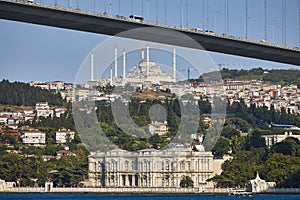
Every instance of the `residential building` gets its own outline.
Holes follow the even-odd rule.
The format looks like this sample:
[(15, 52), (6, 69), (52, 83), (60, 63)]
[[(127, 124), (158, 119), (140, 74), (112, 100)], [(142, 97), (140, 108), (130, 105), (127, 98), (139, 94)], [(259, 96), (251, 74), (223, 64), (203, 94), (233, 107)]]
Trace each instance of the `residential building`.
[(50, 115), (53, 116), (53, 111), (51, 110), (49, 105), (48, 102), (38, 102), (37, 104), (36, 102), (35, 109), (35, 110), (37, 117), (44, 117), (46, 118), (50, 116)]
[(55, 113), (55, 116), (59, 118), (65, 113), (67, 109), (63, 108), (56, 108), (54, 109)]
[(60, 130), (56, 131), (55, 139), (57, 144), (65, 144), (69, 141), (70, 142), (71, 140), (75, 140), (74, 139), (75, 132), (70, 130), (71, 129), (65, 130), (67, 129), (58, 129)]
[(41, 146), (46, 144), (46, 133), (40, 131), (36, 129), (31, 129), (27, 130), (23, 130), (23, 133), (21, 137), (24, 144), (26, 144), (36, 146)]
[(159, 122), (155, 121), (148, 125), (148, 129), (151, 134), (153, 135), (155, 134), (162, 135), (166, 134), (168, 130), (168, 126), (167, 121), (163, 122)]
[(10, 117), (10, 115), (6, 114), (2, 114), (4, 115), (0, 115), (0, 123), (5, 124), (7, 123), (7, 121)]

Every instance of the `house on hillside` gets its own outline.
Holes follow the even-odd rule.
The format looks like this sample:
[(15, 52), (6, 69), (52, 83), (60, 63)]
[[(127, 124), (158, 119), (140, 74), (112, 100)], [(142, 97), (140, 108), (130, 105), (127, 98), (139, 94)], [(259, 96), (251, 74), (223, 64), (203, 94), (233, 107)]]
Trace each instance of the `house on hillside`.
[(36, 129), (31, 129), (27, 130), (24, 130), (22, 135), (21, 137), (24, 144), (26, 144), (34, 146), (42, 146), (46, 144), (46, 133), (43, 132)]
[(51, 110), (49, 105), (48, 102), (38, 102), (37, 104), (36, 102), (35, 108), (35, 112), (38, 118), (40, 117), (44, 117), (46, 118), (50, 116), (50, 115), (53, 116), (53, 111)]
[(55, 140), (57, 144), (66, 144), (69, 140), (69, 142), (73, 140), (74, 140), (75, 134), (75, 132), (70, 130), (71, 129), (58, 129), (60, 130), (56, 131)]

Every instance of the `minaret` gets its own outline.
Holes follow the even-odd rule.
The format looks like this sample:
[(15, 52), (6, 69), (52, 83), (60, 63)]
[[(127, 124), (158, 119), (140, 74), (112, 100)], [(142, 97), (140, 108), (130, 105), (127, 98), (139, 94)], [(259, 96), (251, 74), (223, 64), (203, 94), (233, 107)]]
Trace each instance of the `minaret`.
[(149, 46), (147, 44), (146, 49), (146, 60), (148, 64), (149, 61)]
[(149, 65), (149, 59), (150, 61), (149, 56), (149, 47), (147, 44), (146, 49), (146, 81), (148, 77), (148, 71), (150, 66)]
[(115, 46), (114, 53), (114, 77), (117, 78), (118, 71), (117, 70), (117, 49)]
[(90, 81), (94, 81), (94, 59), (93, 52), (92, 50), (90, 57)]
[(142, 54), (141, 60), (144, 60), (144, 49), (142, 49), (141, 54), (142, 52), (141, 56)]
[(174, 46), (173, 53), (173, 74), (174, 82), (176, 82), (176, 49)]
[(110, 72), (110, 85), (112, 85), (112, 80), (113, 76), (112, 78), (113, 72), (112, 67), (111, 65)]
[(126, 53), (124, 49), (123, 54), (123, 81), (126, 77)]

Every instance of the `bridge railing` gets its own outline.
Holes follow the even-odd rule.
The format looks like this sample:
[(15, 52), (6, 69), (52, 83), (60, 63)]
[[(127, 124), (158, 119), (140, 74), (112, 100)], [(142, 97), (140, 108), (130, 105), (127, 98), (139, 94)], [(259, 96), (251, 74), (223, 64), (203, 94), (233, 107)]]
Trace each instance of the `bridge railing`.
[(180, 27), (172, 25), (158, 23), (144, 20), (140, 21), (134, 20), (124, 16), (118, 15), (112, 15), (105, 13), (92, 12), (83, 10), (78, 8), (74, 8), (64, 7), (56, 5), (46, 4), (34, 1), (34, 2), (26, 0), (0, 0), (1, 1), (11, 2), (28, 5), (29, 6), (34, 6), (43, 8), (47, 8), (57, 10), (68, 12), (72, 12), (74, 13), (88, 15), (92, 16), (108, 18), (110, 19), (126, 21), (126, 22), (142, 24), (148, 26), (154, 27), (158, 27), (170, 29), (177, 31), (193, 33), (205, 35), (218, 38), (224, 38), (224, 39), (237, 41), (246, 42), (252, 44), (256, 44), (266, 46), (273, 47), (295, 51), (299, 51), (300, 53), (300, 48), (298, 47), (294, 47), (286, 46), (278, 44), (271, 43), (267, 41), (261, 40), (254, 40), (246, 38), (238, 37), (230, 35), (216, 33), (211, 31), (204, 30), (196, 28), (192, 28)]

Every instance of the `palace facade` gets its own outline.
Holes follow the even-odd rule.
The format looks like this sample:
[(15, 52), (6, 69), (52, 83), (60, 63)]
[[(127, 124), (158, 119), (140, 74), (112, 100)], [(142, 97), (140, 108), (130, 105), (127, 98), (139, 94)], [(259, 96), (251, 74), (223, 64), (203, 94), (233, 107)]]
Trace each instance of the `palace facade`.
[(146, 149), (135, 152), (130, 152), (120, 149), (116, 149), (106, 153), (100, 152), (92, 152), (89, 158), (89, 181), (91, 186), (96, 187), (167, 187), (180, 188), (180, 182), (184, 176), (189, 176), (193, 181), (195, 187), (200, 187), (204, 185), (207, 179), (212, 178), (213, 176), (221, 171), (221, 164), (220, 159), (215, 161), (211, 152), (197, 151), (199, 152), (193, 151), (189, 148), (173, 148), (165, 150)]

